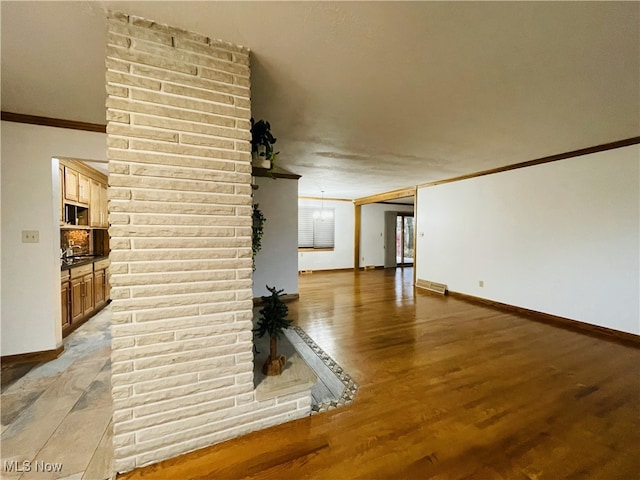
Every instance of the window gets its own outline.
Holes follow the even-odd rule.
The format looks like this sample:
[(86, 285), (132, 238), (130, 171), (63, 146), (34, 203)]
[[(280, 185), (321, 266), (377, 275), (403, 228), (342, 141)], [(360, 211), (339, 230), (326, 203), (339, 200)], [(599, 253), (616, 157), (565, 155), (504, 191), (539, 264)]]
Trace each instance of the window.
[(335, 216), (335, 209), (329, 208), (300, 207), (298, 211), (298, 248), (304, 248), (323, 249), (330, 248), (334, 248)]

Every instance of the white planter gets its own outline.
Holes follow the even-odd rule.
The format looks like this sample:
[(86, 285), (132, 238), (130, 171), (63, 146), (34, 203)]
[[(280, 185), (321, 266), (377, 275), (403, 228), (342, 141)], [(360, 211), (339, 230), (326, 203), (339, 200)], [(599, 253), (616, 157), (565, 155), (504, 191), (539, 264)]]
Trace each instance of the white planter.
[(258, 152), (252, 152), (252, 166), (259, 168), (271, 169), (271, 161), (266, 159), (264, 156), (260, 156)]

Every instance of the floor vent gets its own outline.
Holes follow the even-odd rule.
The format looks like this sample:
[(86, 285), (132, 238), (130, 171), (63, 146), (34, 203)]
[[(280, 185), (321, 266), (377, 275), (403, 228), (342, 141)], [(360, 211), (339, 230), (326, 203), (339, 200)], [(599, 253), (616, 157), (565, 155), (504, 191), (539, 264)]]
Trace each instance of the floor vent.
[(301, 275), (311, 274), (314, 272), (311, 270), (300, 270), (299, 273)]
[(416, 280), (416, 286), (439, 294), (445, 295), (447, 290), (447, 285), (439, 283), (421, 279)]

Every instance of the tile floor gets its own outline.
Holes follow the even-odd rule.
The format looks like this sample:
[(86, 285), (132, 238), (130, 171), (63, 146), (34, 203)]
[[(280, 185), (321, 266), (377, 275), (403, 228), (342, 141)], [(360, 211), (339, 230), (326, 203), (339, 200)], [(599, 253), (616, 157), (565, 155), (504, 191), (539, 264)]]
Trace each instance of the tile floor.
[(312, 414), (320, 413), (351, 404), (354, 400), (359, 386), (343, 368), (338, 364), (299, 326), (294, 326), (285, 331), (285, 335), (299, 354), (316, 374), (318, 380), (311, 391), (312, 399)]
[(65, 352), (55, 360), (34, 366), (25, 373), (19, 369), (12, 371), (3, 367), (3, 378), (7, 375), (10, 381), (4, 381), (1, 396), (1, 453), (0, 478), (25, 480), (34, 479), (101, 480), (112, 478), (112, 430), (111, 426), (112, 410), (110, 387), (110, 308), (107, 307), (65, 339)]

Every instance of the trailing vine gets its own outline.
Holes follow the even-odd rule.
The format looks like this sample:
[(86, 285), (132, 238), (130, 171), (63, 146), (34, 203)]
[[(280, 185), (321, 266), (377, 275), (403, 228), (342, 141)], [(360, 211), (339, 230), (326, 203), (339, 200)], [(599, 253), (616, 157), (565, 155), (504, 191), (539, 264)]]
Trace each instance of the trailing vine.
[(255, 272), (255, 257), (257, 253), (261, 250), (261, 243), (263, 235), (263, 230), (266, 219), (262, 213), (259, 208), (259, 204), (254, 204), (253, 206), (252, 219), (253, 223), (252, 230), (252, 247), (253, 269)]

